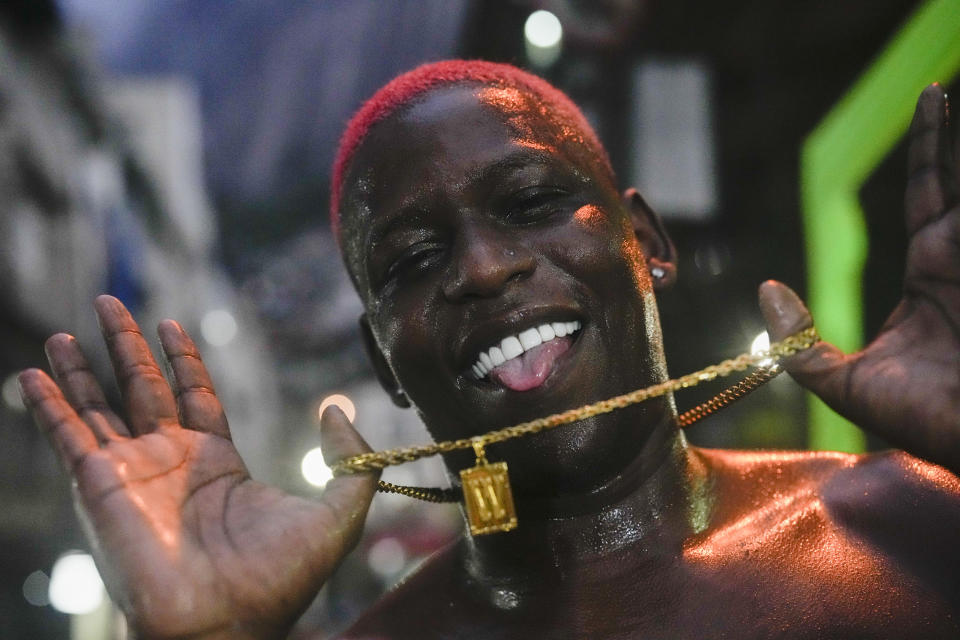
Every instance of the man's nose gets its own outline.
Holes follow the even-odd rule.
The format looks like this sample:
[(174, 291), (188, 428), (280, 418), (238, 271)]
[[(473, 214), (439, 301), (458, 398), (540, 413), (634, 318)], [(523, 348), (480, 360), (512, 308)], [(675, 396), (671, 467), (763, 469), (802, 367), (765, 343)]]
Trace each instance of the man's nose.
[(508, 237), (508, 233), (497, 230), (473, 227), (464, 230), (456, 240), (453, 253), (443, 285), (443, 293), (448, 300), (458, 302), (473, 298), (489, 297), (499, 295), (509, 283), (527, 277), (535, 269), (535, 259), (525, 246), (513, 238)]

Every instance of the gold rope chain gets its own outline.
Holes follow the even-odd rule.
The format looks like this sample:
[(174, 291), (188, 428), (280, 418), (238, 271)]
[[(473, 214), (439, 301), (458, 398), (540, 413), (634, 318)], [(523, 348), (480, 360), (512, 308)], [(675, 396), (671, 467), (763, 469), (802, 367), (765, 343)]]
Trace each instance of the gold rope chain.
[(746, 353), (681, 377), (611, 398), (548, 416), (521, 423), (473, 437), (362, 454), (339, 461), (331, 467), (334, 476), (362, 473), (417, 460), (421, 458), (460, 449), (469, 449), (536, 433), (616, 410), (720, 377), (725, 377), (736, 371), (742, 371), (751, 366), (765, 366), (813, 346), (821, 339), (815, 328), (813, 326), (772, 344), (767, 349), (753, 353)]

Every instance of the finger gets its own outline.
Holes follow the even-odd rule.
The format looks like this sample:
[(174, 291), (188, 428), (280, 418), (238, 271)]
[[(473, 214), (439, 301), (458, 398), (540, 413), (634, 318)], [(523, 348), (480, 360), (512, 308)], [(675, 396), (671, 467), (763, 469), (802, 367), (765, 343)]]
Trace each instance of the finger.
[[(798, 382), (829, 402), (839, 391), (848, 358), (837, 348), (823, 340), (813, 346), (783, 360), (782, 365)], [(759, 295), (760, 307), (766, 322), (771, 342), (782, 340), (813, 325), (813, 320), (808, 310), (797, 294), (784, 284), (770, 279), (760, 286)]]
[(181, 423), (184, 427), (214, 434), (229, 440), (231, 436), (226, 418), (221, 404), (215, 393), (212, 381), (195, 344), (181, 326), (173, 320), (164, 320), (158, 327), (160, 342), (173, 374), (174, 394), (177, 400)]
[(30, 369), (20, 373), (18, 380), (22, 397), (38, 428), (48, 436), (64, 467), (72, 473), (85, 456), (99, 448), (97, 440), (90, 428), (73, 410), (56, 384), (44, 372), (37, 369)]
[(130, 436), (126, 426), (110, 408), (101, 387), (93, 374), (74, 337), (66, 334), (57, 334), (48, 339), (45, 345), (45, 350), (55, 381), (74, 410), (89, 426), (101, 445), (111, 440), (117, 439), (119, 435)]
[[(376, 490), (380, 472), (370, 472), (361, 474), (337, 476), (328, 482), (322, 495), (321, 499), (332, 511), (346, 545), (352, 546), (360, 534), (363, 522), (371, 500)], [(341, 410), (335, 406), (331, 406), (326, 409), (321, 417), (321, 446), (326, 464), (331, 465), (345, 458), (372, 451), (369, 445), (353, 427)]]
[(925, 88), (919, 98), (909, 134), (910, 138), (908, 157), (908, 179), (905, 197), (906, 224), (908, 235), (912, 236), (923, 226), (936, 219), (956, 202), (957, 194), (956, 178), (953, 172), (953, 160), (947, 122), (947, 98), (940, 84), (932, 84)]
[(109, 351), (128, 417), (131, 432), (136, 435), (152, 431), (161, 426), (174, 426), (178, 423), (177, 407), (172, 393), (136, 323), (122, 303), (114, 297), (103, 295), (96, 298), (95, 305), (103, 336)]

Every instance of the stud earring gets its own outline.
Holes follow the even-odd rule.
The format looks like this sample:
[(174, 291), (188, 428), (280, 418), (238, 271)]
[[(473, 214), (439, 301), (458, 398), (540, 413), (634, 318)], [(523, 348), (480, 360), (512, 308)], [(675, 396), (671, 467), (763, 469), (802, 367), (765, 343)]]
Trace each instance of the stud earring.
[(392, 393), (392, 400), (395, 405), (399, 407), (406, 408), (410, 407), (410, 402), (405, 393), (402, 389), (396, 388)]
[(656, 279), (662, 279), (666, 274), (665, 270), (660, 267), (653, 267), (650, 271), (651, 275)]

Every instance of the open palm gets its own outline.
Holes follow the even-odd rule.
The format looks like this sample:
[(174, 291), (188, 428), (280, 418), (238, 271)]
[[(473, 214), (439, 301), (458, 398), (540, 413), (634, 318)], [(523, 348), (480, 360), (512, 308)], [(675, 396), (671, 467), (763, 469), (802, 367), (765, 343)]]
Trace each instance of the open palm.
[[(908, 180), (905, 200), (908, 247), (902, 299), (874, 341), (857, 353), (847, 355), (825, 342), (790, 359), (785, 365), (791, 374), (841, 414), (904, 449), (956, 471), (960, 470), (960, 205), (957, 200), (958, 177), (947, 122), (948, 109), (946, 96), (938, 85), (931, 85), (921, 94), (910, 132)], [(761, 287), (761, 303), (773, 338), (779, 339), (812, 323), (809, 315), (799, 299), (782, 284), (770, 282)]]
[[(110, 594), (127, 615), (130, 625), (145, 637), (275, 637), (283, 635), (358, 538), (377, 481), (372, 475), (341, 477), (330, 482), (319, 501), (304, 500), (252, 481), (230, 438), (228, 425), (205, 368), (192, 341), (178, 324), (166, 320), (159, 328), (162, 347), (172, 369), (173, 389), (166, 382), (134, 320), (118, 300), (103, 295), (95, 304), (129, 418), (125, 424), (106, 404), (104, 395), (71, 335), (59, 334), (46, 343), (54, 380), (39, 370), (25, 371), (20, 378), (24, 398), (40, 428), (47, 432), (74, 481), (76, 503)], [(325, 412), (322, 436), (325, 454), (332, 460), (370, 450), (338, 410)]]

